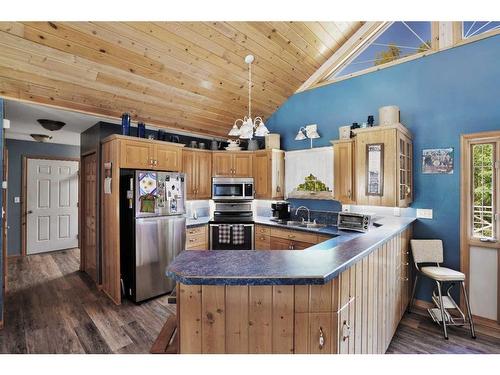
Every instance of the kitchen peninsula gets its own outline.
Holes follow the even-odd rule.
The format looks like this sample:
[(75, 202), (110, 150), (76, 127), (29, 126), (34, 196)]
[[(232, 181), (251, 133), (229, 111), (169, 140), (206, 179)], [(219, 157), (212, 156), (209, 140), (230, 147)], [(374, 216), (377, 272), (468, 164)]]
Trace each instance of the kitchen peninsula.
[(167, 269), (167, 275), (178, 281), (177, 317), (178, 318), (179, 353), (385, 353), (410, 298), (409, 271), (409, 242), (414, 218), (387, 218), (380, 221), (366, 234), (341, 231), (328, 233), (336, 236), (306, 250), (238, 251), (183, 251)]

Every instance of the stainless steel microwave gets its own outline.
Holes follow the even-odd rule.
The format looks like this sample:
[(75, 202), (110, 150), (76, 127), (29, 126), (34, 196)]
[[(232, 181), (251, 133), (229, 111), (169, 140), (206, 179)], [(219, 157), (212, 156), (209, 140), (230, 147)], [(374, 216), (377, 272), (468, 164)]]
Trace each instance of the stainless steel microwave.
[(366, 232), (369, 230), (371, 222), (371, 216), (365, 214), (345, 212), (339, 212), (337, 225), (339, 230), (349, 230), (362, 232)]
[(254, 200), (254, 182), (253, 178), (239, 178), (217, 177), (213, 177), (212, 180), (212, 200)]

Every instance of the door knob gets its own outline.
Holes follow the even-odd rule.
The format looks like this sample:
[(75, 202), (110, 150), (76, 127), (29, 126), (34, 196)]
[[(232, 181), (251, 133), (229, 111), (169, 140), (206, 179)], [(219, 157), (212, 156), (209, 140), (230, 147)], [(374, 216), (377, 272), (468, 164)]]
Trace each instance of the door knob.
[(34, 211), (31, 210), (27, 211), (27, 214), (32, 214), (33, 212)]

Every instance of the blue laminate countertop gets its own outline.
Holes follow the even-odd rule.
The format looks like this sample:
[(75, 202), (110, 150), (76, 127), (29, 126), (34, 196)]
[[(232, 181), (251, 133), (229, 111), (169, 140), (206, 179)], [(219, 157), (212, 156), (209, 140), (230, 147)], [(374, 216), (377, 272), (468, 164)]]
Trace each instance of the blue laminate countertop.
[(381, 218), (377, 223), (383, 225), (372, 229), (367, 233), (361, 233), (335, 230), (336, 237), (328, 240), (304, 250), (236, 250), (200, 251), (190, 250), (181, 252), (168, 267), (165, 274), (179, 282), (190, 285), (268, 285), (325, 284), (347, 268), (367, 255), (389, 238), (402, 231), (413, 222), (415, 218), (398, 217), (396, 218)]
[(209, 223), (210, 219), (210, 217), (199, 217), (198, 219), (188, 218), (186, 218), (186, 227), (191, 228), (193, 227), (205, 225)]

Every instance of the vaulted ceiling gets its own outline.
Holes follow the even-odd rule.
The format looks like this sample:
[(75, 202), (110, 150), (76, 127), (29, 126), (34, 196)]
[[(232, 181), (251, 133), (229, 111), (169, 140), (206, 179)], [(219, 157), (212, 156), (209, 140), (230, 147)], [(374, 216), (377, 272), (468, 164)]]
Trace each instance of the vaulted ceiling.
[(158, 126), (217, 136), (225, 136), (235, 120), (247, 113), (248, 93), (248, 73), (244, 58), (249, 52), (256, 57), (252, 69), (253, 77), (252, 114), (267, 118), (291, 95), (362, 26), (362, 22), (167, 22), (161, 23), (139, 22), (0, 22), (0, 96), (66, 108), (93, 114), (119, 118), (123, 112), (130, 112), (134, 119)]

